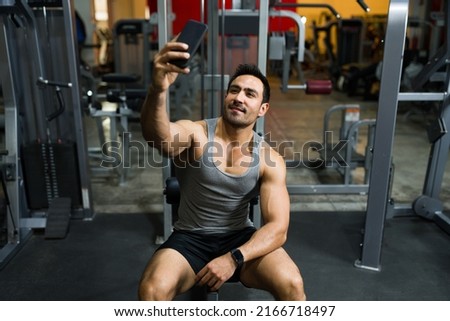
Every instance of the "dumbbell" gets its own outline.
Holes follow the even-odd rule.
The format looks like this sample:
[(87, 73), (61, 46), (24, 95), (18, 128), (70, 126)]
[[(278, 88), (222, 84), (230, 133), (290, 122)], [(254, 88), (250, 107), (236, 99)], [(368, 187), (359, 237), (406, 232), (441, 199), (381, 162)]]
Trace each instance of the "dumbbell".
[(296, 85), (288, 85), (286, 89), (296, 89), (305, 90), (306, 95), (307, 94), (320, 95), (326, 95), (331, 93), (332, 91), (332, 82), (329, 80), (308, 80), (304, 83), (306, 84)]

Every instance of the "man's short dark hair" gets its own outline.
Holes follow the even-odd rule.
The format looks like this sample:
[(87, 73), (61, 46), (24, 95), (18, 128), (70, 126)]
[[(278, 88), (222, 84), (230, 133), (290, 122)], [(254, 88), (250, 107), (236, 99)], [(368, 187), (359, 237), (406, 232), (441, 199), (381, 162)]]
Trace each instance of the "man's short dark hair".
[(263, 96), (262, 103), (266, 103), (269, 102), (270, 98), (270, 86), (268, 81), (266, 77), (265, 76), (256, 65), (250, 64), (240, 64), (236, 69), (235, 73), (232, 76), (228, 84), (227, 92), (228, 92), (233, 81), (238, 77), (244, 75), (250, 75), (260, 79), (263, 84), (264, 89), (263, 90)]

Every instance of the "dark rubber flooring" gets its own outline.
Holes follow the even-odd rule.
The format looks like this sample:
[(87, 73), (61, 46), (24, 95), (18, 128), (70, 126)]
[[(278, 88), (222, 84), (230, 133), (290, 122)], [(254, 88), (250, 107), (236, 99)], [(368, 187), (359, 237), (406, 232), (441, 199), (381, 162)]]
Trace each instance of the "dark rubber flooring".
[[(364, 212), (301, 212), (292, 214), (289, 237), (285, 248), (302, 270), (308, 300), (450, 300), (450, 237), (435, 224), (416, 217), (395, 218), (386, 222), (380, 272), (354, 268), (354, 261), (359, 258), (364, 224)], [(116, 300), (137, 300), (137, 284), (147, 261), (156, 247), (154, 241), (161, 228), (162, 215), (152, 214), (98, 214), (92, 221), (71, 221), (68, 235), (62, 240), (45, 240), (43, 232), (35, 232), (10, 262), (0, 272), (0, 300)], [(262, 291), (244, 288), (240, 283), (224, 285), (220, 292), (220, 300), (272, 300), (270, 295)], [(182, 300), (199, 299), (197, 291), (176, 298)]]

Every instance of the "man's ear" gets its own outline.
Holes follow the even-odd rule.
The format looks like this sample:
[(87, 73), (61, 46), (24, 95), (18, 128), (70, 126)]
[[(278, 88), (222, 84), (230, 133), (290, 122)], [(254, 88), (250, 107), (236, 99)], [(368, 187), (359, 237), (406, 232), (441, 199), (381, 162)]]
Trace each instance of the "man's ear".
[(269, 109), (269, 103), (263, 103), (260, 107), (258, 115), (258, 117), (260, 117), (264, 116)]

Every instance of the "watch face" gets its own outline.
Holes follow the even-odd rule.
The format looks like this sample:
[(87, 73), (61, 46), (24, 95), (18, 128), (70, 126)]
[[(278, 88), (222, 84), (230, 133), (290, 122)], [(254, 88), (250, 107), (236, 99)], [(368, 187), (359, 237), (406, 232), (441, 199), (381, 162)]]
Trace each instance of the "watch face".
[(236, 249), (235, 249), (231, 251), (231, 253), (239, 268), (244, 262), (244, 259), (242, 254), (240, 250)]

